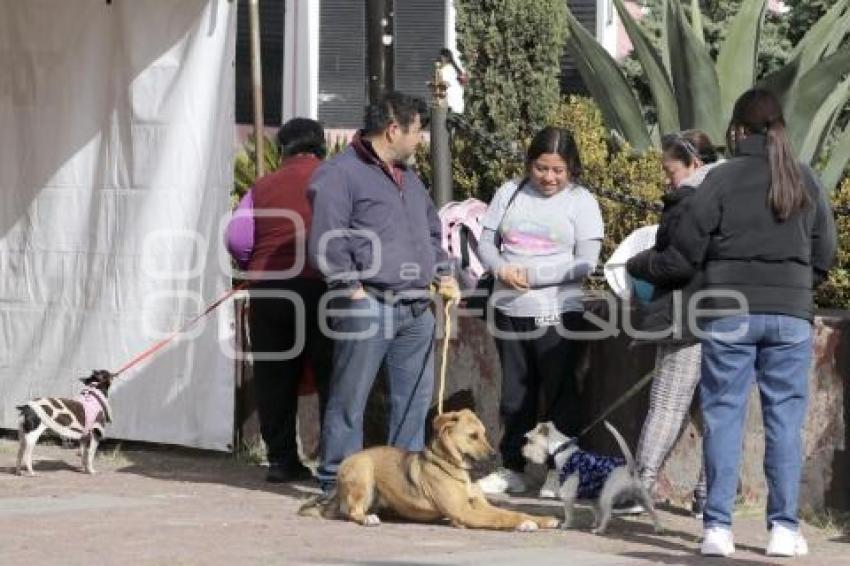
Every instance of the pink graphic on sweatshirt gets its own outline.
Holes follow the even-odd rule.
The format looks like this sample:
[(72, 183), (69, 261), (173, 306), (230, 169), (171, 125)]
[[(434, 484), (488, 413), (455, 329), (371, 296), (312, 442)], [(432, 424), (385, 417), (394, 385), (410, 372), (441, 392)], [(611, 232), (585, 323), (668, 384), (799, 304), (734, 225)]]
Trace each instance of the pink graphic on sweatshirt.
[(547, 227), (523, 221), (519, 226), (507, 228), (503, 234), (502, 239), (505, 246), (515, 253), (534, 255), (543, 255), (561, 252), (564, 244), (555, 232)]

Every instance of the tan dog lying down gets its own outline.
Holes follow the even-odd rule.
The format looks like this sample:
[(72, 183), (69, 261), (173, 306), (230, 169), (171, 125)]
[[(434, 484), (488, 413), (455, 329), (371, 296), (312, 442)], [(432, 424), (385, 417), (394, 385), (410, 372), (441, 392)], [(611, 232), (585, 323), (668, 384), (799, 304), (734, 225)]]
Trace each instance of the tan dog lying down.
[(446, 517), (456, 527), (529, 531), (559, 526), (556, 517), (534, 516), (493, 507), (472, 481), (468, 472), (470, 460), (484, 460), (495, 453), (487, 440), (484, 426), (472, 411), (466, 410), (438, 415), (433, 421), (434, 435), (430, 445), (422, 452), (407, 452), (394, 447), (375, 447), (354, 454), (344, 460), (338, 469), (338, 489), (324, 503), (317, 498), (302, 506), (298, 514), (331, 518), (343, 517), (369, 527), (381, 523), (374, 511), (389, 509), (402, 517), (418, 521), (435, 521)]

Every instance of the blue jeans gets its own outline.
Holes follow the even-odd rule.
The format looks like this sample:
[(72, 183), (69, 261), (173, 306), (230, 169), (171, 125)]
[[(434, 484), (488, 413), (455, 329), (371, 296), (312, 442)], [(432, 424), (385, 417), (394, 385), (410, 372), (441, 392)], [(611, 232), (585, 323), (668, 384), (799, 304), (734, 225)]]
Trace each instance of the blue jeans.
[[(754, 376), (760, 392), (765, 436), (764, 468), (768, 487), (767, 516), (768, 528), (774, 521), (792, 529), (798, 528), (798, 500), (802, 461), (802, 430), (807, 407), (808, 381), (812, 344), (811, 322), (796, 317), (768, 314), (751, 314), (717, 318), (703, 325), (703, 331), (711, 335), (702, 339), (702, 356), (700, 394), (705, 430), (703, 441), (708, 493), (704, 516), (704, 526), (730, 528), (738, 480), (744, 427), (751, 384)], [(722, 336), (736, 331), (737, 336)]]
[(322, 455), (317, 477), (325, 492), (335, 484), (338, 467), (345, 458), (363, 448), (363, 418), (368, 397), (381, 364), (386, 359), (390, 410), (388, 438), (390, 444), (412, 452), (424, 449), (424, 436), (427, 414), (433, 395), (434, 371), (434, 342), (435, 320), (426, 304), (387, 304), (370, 297), (358, 300), (342, 299), (338, 305), (348, 311), (348, 316), (332, 317), (331, 328), (341, 336), (334, 336), (333, 365), (322, 433)]

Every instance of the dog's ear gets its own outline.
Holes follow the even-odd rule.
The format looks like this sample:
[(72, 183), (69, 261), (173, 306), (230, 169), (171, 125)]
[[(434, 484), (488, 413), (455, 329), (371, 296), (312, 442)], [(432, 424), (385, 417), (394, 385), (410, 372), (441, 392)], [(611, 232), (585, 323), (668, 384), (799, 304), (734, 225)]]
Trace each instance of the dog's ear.
[(459, 418), (459, 414), (456, 412), (448, 412), (436, 416), (433, 421), (433, 431), (436, 436), (440, 435), (446, 427), (458, 422)]
[(457, 419), (444, 422), (442, 427), (437, 430), (436, 435), (445, 455), (452, 462), (458, 466), (463, 466), (464, 462), (464, 457), (450, 433), (453, 425), (457, 422)]

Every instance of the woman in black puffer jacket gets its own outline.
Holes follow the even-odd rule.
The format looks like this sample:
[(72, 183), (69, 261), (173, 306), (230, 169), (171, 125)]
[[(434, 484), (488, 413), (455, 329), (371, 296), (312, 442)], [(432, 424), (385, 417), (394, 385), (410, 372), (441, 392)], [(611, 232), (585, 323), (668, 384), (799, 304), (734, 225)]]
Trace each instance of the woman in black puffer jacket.
[[(686, 201), (693, 195), (708, 172), (719, 160), (709, 136), (698, 130), (689, 130), (678, 134), (665, 136), (662, 140), (662, 162), (670, 187), (663, 199), (664, 205), (654, 247), (631, 258), (626, 265), (629, 275), (654, 285), (655, 291), (651, 302), (638, 308), (636, 329), (665, 335), (657, 344), (655, 370), (648, 413), (644, 423), (636, 457), (641, 476), (648, 490), (652, 493), (660, 469), (683, 428), (700, 376), (700, 345), (687, 330), (683, 310), (675, 306), (687, 304), (691, 289), (698, 285), (699, 277), (692, 277), (692, 272), (682, 258), (671, 254), (671, 235), (681, 220)], [(700, 464), (701, 474), (695, 490), (692, 508), (695, 516), (701, 517), (706, 496), (705, 477)], [(681, 302), (673, 300), (677, 294), (683, 298)]]
[(700, 400), (704, 427), (703, 445), (708, 489), (701, 554), (728, 556), (735, 550), (731, 529), (748, 401), (754, 381), (759, 389), (765, 436), (764, 469), (768, 487), (766, 520), (771, 532), (766, 554), (773, 556), (800, 556), (809, 551), (799, 527), (798, 507), (802, 462), (802, 432), (806, 415), (812, 347), (813, 288), (827, 276), (836, 254), (836, 231), (827, 196), (812, 169), (799, 163), (789, 142), (781, 104), (774, 93), (760, 88), (744, 93), (735, 104), (726, 139), (734, 156), (707, 176), (702, 186), (687, 201), (683, 216), (673, 232), (668, 259), (683, 258), (695, 273), (701, 273), (698, 329), (701, 346)]

